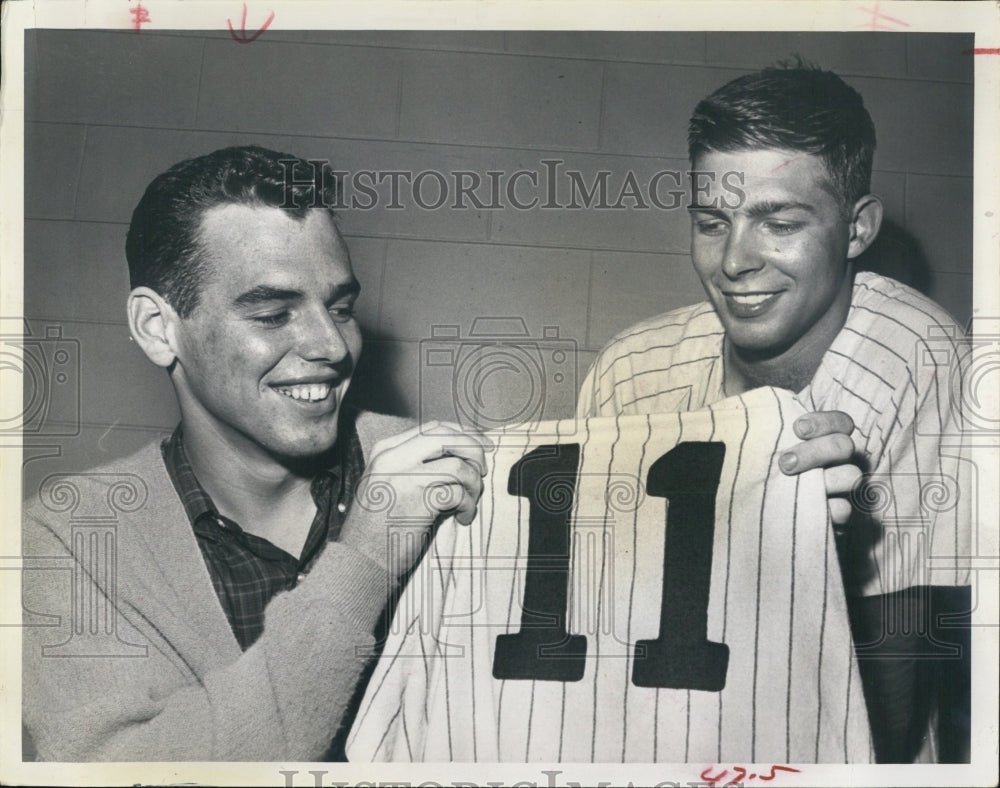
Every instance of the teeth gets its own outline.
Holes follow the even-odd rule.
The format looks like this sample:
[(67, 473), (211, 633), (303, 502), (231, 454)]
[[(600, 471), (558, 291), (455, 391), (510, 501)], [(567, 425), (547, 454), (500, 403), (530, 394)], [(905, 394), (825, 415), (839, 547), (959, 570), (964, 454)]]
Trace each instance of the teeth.
[(327, 383), (321, 383), (317, 384), (306, 384), (286, 387), (282, 387), (275, 389), (281, 394), (296, 400), (301, 400), (313, 402), (325, 399), (330, 393), (332, 389), (331, 385)]
[(769, 293), (764, 294), (734, 295), (730, 297), (739, 304), (748, 305), (757, 305), (764, 302), (774, 294)]

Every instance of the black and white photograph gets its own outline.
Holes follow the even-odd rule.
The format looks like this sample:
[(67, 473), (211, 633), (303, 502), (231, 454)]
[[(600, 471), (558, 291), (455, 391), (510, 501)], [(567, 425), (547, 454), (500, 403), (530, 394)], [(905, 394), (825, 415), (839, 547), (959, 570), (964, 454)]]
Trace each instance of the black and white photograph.
[(996, 146), (1000, 65), (1000, 10), (991, 2), (738, 3), (198, 2), (6, 2), (3, 11), (0, 453), (3, 674), (0, 782), (15, 785), (684, 785), (994, 785), (997, 775), (1000, 390), (1000, 182)]

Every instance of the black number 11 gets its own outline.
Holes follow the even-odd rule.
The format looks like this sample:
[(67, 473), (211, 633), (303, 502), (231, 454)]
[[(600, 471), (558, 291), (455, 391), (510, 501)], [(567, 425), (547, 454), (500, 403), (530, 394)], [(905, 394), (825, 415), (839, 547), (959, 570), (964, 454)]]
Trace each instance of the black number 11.
[[(647, 476), (647, 494), (668, 499), (663, 559), (663, 581), (658, 638), (636, 642), (631, 681), (638, 686), (720, 691), (725, 685), (729, 654), (728, 645), (707, 640), (707, 620), (715, 520), (715, 502), (726, 449), (722, 442), (683, 442), (653, 462)], [(526, 497), (529, 502), (529, 538), (520, 631), (497, 637), (493, 668), (495, 679), (578, 681), (583, 677), (587, 644), (585, 635), (569, 635), (566, 620), (569, 574), (571, 510), (578, 480), (579, 444), (543, 445), (523, 457), (510, 470), (508, 494)]]

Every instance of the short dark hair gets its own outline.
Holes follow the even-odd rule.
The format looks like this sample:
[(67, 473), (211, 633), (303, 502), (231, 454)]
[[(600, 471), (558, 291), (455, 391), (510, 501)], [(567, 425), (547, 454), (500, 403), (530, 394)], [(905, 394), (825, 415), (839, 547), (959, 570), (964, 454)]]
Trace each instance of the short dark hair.
[(851, 205), (870, 191), (871, 173), (876, 142), (874, 125), (859, 93), (834, 73), (797, 60), (793, 65), (780, 65), (734, 79), (697, 104), (689, 123), (688, 144), (690, 162), (705, 153), (775, 148), (796, 150), (819, 156), (845, 203)]
[(228, 147), (180, 162), (158, 176), (151, 182), (134, 210), (126, 240), (126, 251), (131, 287), (147, 286), (163, 296), (181, 317), (187, 317), (197, 305), (206, 270), (206, 260), (199, 236), (202, 218), (208, 209), (229, 203), (276, 207), (301, 220), (311, 208), (323, 208), (333, 215), (338, 183), (329, 164), (317, 162), (318, 170), (308, 160), (256, 146)]

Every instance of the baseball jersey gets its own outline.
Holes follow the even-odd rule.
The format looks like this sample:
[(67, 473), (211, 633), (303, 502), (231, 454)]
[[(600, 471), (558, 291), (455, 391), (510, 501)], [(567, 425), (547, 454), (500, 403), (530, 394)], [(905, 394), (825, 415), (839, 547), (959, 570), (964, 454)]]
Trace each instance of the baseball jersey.
[(529, 432), (492, 433), (486, 487), (472, 526), (445, 522), (403, 593), (383, 652), (347, 742), (349, 760), (572, 762), (867, 762), (871, 755), (866, 709), (854, 655), (821, 471), (786, 477), (776, 466), (776, 452), (796, 442), (790, 423), (804, 411), (789, 392), (764, 387), (700, 411), (541, 423)]
[[(856, 274), (848, 317), (809, 385), (796, 395), (807, 411), (839, 410), (851, 415), (855, 425), (854, 439), (869, 473), (852, 501), (855, 511), (867, 516), (867, 526), (852, 524), (841, 545), (845, 580), (851, 595), (883, 594), (917, 585), (968, 585), (976, 479), (966, 451), (967, 438), (961, 412), (970, 348), (961, 330), (941, 308), (912, 289), (883, 276), (865, 272)], [(723, 328), (710, 303), (704, 302), (643, 321), (617, 336), (599, 355), (582, 386), (578, 411), (581, 416), (602, 416), (700, 409), (724, 397)]]

